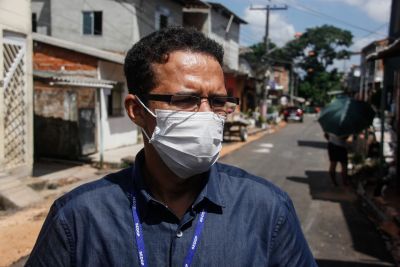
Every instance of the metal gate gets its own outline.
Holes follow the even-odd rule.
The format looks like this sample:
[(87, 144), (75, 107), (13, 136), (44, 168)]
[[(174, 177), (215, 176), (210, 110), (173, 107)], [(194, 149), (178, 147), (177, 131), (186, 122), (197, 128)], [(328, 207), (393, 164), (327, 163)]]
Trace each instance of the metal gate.
[(79, 112), (79, 138), (81, 146), (81, 151), (82, 155), (87, 155), (96, 152), (95, 133), (96, 126), (95, 117), (95, 112), (94, 108), (80, 108), (78, 114)]
[(6, 168), (11, 168), (19, 166), (26, 162), (27, 150), (27, 117), (28, 115), (27, 108), (26, 61), (26, 42), (25, 38), (17, 36), (4, 32), (3, 41), (4, 82), (3, 86), (4, 90), (4, 149), (4, 160)]

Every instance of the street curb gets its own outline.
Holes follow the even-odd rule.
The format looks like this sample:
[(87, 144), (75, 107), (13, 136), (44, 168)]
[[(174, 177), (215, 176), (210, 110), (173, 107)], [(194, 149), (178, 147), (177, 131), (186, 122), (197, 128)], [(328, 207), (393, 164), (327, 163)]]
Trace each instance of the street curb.
[[(384, 230), (382, 226), (386, 223), (393, 223), (390, 217), (376, 205), (374, 200), (366, 194), (361, 192), (355, 191), (361, 201), (362, 209), (368, 219), (376, 228), (381, 235), (381, 237), (385, 244), (387, 250), (391, 255), (393, 259), (396, 266), (400, 266), (400, 236), (395, 237), (390, 234)], [(400, 235), (400, 227), (397, 225), (397, 234)], [(363, 189), (361, 183), (359, 186), (362, 191)]]

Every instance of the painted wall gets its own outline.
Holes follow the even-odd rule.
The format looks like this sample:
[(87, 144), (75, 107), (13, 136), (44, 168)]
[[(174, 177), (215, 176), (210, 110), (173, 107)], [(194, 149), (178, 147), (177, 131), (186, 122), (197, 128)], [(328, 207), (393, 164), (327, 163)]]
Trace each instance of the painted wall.
[(229, 20), (229, 18), (221, 14), (216, 12), (215, 10), (211, 10), (211, 31), (209, 37), (217, 41), (223, 46), (224, 50), (224, 64), (230, 68), (230, 69), (237, 70), (239, 69), (239, 35), (240, 25), (233, 21), (227, 34), (226, 30)]
[[(149, 34), (155, 30), (156, 13), (161, 10), (168, 10), (170, 17), (169, 24), (182, 25), (182, 5), (176, 1), (168, 0), (148, 0), (144, 1), (138, 0), (121, 1), (109, 0), (71, 0), (67, 1), (63, 0), (34, 0), (34, 10), (38, 15), (38, 31), (58, 38), (83, 44), (106, 50), (124, 53), (136, 42), (142, 37)], [(102, 35), (83, 35), (83, 11), (102, 11)]]
[[(124, 111), (122, 116), (115, 117), (111, 117), (107, 115), (107, 104), (108, 95), (112, 92), (108, 89), (103, 89), (100, 96), (101, 100), (102, 114), (104, 149), (109, 149), (135, 144), (137, 143), (138, 135), (138, 129), (136, 125), (131, 122), (125, 111)], [(99, 78), (103, 79), (116, 81), (124, 83), (124, 91), (123, 100), (128, 92), (125, 83), (125, 78), (123, 74), (123, 66), (116, 64), (103, 61), (99, 61)]]
[(49, 0), (31, 0), (32, 12), (36, 14), (37, 20), (37, 31), (35, 32), (47, 35), (51, 35), (51, 1)]
[[(30, 31), (31, 33), (31, 8), (30, 1), (24, 0), (1, 0), (0, 5), (0, 89), (0, 172), (6, 171), (18, 176), (23, 176), (28, 175), (32, 172), (33, 158), (33, 113), (32, 96), (33, 92), (32, 77), (32, 41)], [(25, 158), (24, 163), (17, 167), (10, 169), (5, 165), (4, 158), (4, 111), (4, 93), (3, 83), (4, 79), (3, 42), (3, 38), (6, 34), (10, 35), (14, 35), (25, 42), (26, 49), (25, 64), (25, 76), (24, 78), (25, 86), (24, 90), (26, 95), (24, 100), (26, 104), (25, 108), (26, 134), (25, 138), (26, 142), (25, 146)]]
[(206, 9), (197, 11), (194, 9), (192, 10), (188, 9), (184, 15), (184, 26), (191, 26), (201, 31), (206, 35), (216, 41), (223, 46), (224, 50), (224, 64), (233, 70), (239, 70), (239, 39), (240, 25), (236, 22), (232, 22), (228, 32), (226, 32), (227, 26), (229, 22), (229, 18), (219, 13), (212, 9), (207, 12), (205, 11)]

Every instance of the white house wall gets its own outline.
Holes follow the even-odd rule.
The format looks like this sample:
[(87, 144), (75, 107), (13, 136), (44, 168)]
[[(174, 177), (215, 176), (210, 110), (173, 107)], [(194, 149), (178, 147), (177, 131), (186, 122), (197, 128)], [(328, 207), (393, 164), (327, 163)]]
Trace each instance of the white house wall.
[[(102, 92), (101, 101), (103, 124), (103, 136), (104, 148), (105, 150), (135, 144), (137, 143), (138, 135), (138, 128), (131, 121), (124, 110), (123, 116), (117, 117), (109, 117), (107, 114), (107, 97), (110, 92), (110, 89), (103, 89)], [(101, 61), (99, 63), (99, 74), (101, 79), (111, 80), (125, 83), (125, 78), (123, 74), (123, 66), (117, 64)], [(127, 89), (124, 85), (124, 98), (127, 93)]]
[[(166, 9), (170, 12), (170, 24), (182, 25), (182, 5), (176, 1), (168, 0), (156, 1), (158, 0), (130, 0), (126, 1), (106, 0), (34, 0), (34, 10), (38, 15), (38, 32), (49, 34), (58, 38), (83, 44), (110, 51), (121, 52), (125, 52), (136, 42), (142, 37), (154, 31), (155, 31), (155, 18), (157, 10)], [(83, 11), (102, 11), (102, 35), (83, 35)], [(51, 13), (42, 9), (50, 8)], [(51, 29), (44, 29), (47, 25)]]
[(239, 70), (239, 33), (240, 27), (238, 23), (232, 22), (228, 32), (226, 32), (227, 27), (230, 19), (214, 10), (211, 10), (211, 33), (209, 34), (210, 38), (214, 39), (222, 45), (224, 49), (224, 63), (230, 68), (234, 70)]
[(37, 28), (37, 32), (41, 34), (50, 35), (51, 35), (51, 18), (50, 14), (51, 10), (51, 0), (31, 0), (31, 12), (36, 14), (38, 21)]
[[(32, 85), (32, 50), (31, 27), (31, 8), (30, 1), (22, 0), (1, 0), (0, 3), (0, 173), (6, 171), (18, 176), (30, 175), (33, 163), (33, 122)], [(8, 169), (4, 162), (4, 137), (5, 130), (4, 127), (4, 90), (3, 86), (4, 80), (3, 39), (6, 34), (10, 36), (14, 35), (18, 38), (22, 38), (25, 42), (26, 52), (24, 59), (24, 66), (25, 75), (24, 79), (25, 85), (24, 92), (26, 93), (25, 98), (25, 111), (26, 131), (26, 147), (24, 164), (16, 168)]]

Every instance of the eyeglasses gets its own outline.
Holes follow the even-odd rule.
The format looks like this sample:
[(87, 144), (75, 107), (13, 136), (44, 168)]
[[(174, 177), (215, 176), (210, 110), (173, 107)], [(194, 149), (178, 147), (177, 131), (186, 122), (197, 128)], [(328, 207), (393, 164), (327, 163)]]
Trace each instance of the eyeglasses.
[(203, 99), (207, 99), (213, 112), (224, 116), (233, 112), (239, 103), (239, 99), (235, 97), (223, 96), (217, 96), (203, 97), (192, 95), (169, 95), (151, 94), (140, 97), (145, 100), (151, 100), (164, 102), (168, 103), (173, 109), (185, 111), (198, 111), (198, 110)]

